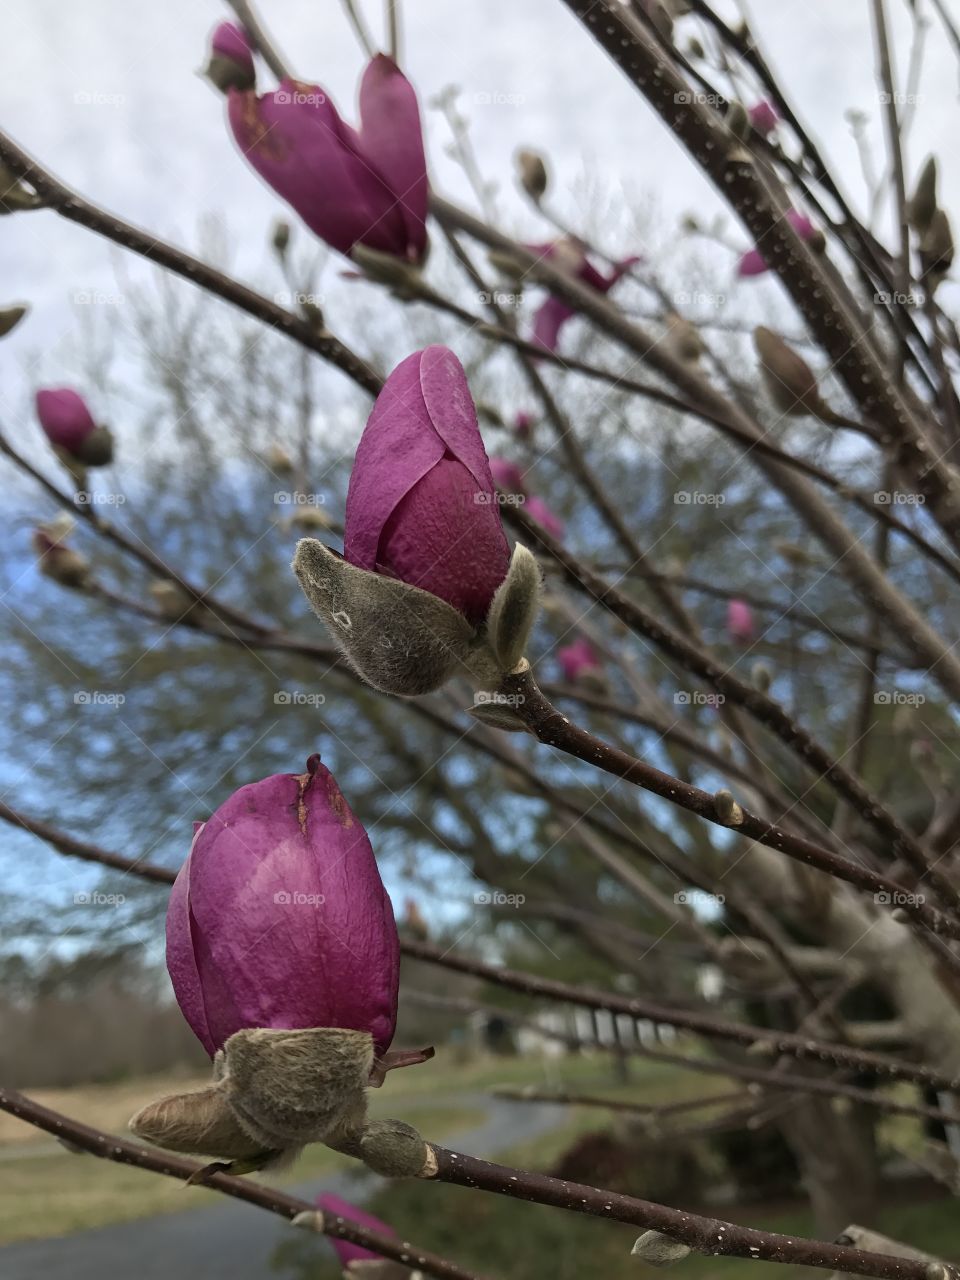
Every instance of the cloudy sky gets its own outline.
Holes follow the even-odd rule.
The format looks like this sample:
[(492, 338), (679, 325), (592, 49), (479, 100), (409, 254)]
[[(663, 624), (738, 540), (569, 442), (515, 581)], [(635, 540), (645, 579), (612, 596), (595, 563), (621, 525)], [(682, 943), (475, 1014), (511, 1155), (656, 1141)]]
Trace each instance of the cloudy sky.
[[(225, 134), (221, 101), (198, 75), (209, 31), (226, 12), (219, 0), (5, 0), (0, 15), (0, 126), (83, 194), (172, 240), (193, 245), (204, 216), (225, 217), (236, 246), (238, 272), (254, 279), (264, 270), (266, 229), (280, 206), (249, 170)], [(407, 0), (404, 6), (405, 63), (425, 102), (450, 83), (459, 86), (484, 172), (502, 180), (501, 214), (508, 225), (536, 231), (511, 187), (511, 156), (518, 145), (535, 144), (550, 156), (559, 202), (585, 168), (624, 188), (625, 200), (646, 189), (655, 192), (667, 217), (716, 208), (715, 196), (656, 118), (559, 0)], [(764, 48), (856, 201), (864, 185), (845, 113), (854, 108), (866, 112), (878, 162), (883, 157), (879, 107), (866, 0), (767, 0), (750, 15)], [(0, 227), (0, 303), (30, 300), (35, 315), (4, 343), (0, 406), (7, 415), (22, 411), (31, 380), (56, 377), (62, 337), (86, 318), (71, 301), (87, 292), (107, 307), (116, 296), (114, 250), (89, 232), (45, 213), (4, 219)], [(337, 0), (264, 0), (261, 8), (280, 45), (301, 76), (322, 83), (349, 117), (363, 58)], [(907, 156), (911, 174), (934, 147), (944, 156), (943, 193), (949, 210), (957, 193), (959, 165), (954, 161), (958, 95), (956, 61), (927, 0), (918, 0), (931, 19), (921, 90)], [(434, 184), (464, 202), (471, 199), (458, 168), (446, 154), (447, 126), (435, 111), (426, 112)], [(910, 48), (906, 0), (888, 0), (903, 86)], [(332, 325), (350, 340), (350, 315), (330, 315)], [(376, 28), (381, 5), (367, 0), (368, 22)]]

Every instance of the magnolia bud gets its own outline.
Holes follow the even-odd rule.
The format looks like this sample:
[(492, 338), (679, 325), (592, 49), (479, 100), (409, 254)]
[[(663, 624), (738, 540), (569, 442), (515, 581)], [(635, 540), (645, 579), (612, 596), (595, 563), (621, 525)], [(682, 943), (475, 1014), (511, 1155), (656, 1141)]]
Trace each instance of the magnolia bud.
[(90, 566), (88, 560), (80, 553), (62, 544), (62, 542), (50, 537), (41, 526), (34, 533), (34, 545), (39, 554), (38, 567), (42, 574), (64, 587), (81, 590), (90, 585)]
[(921, 279), (932, 291), (936, 289), (950, 270), (954, 256), (954, 247), (951, 228), (948, 217), (942, 209), (936, 208), (920, 241), (919, 250), (921, 262)]
[(682, 362), (696, 364), (707, 349), (696, 325), (689, 321), (670, 311), (665, 318), (668, 328), (663, 342), (669, 352)]
[(686, 1258), (691, 1252), (690, 1247), (654, 1230), (645, 1231), (635, 1242), (630, 1254), (637, 1256), (650, 1265), (659, 1267), (666, 1266)]
[(538, 203), (546, 192), (548, 184), (548, 176), (544, 160), (537, 152), (527, 149), (522, 149), (517, 153), (516, 161), (520, 183), (526, 193), (534, 202)]
[(494, 656), (505, 672), (512, 672), (523, 657), (526, 645), (539, 611), (541, 576), (535, 557), (520, 543), (514, 547), (507, 575), (496, 592), (487, 619), (487, 637)]
[(291, 228), (289, 224), (281, 219), (275, 221), (271, 242), (273, 249), (282, 260), (285, 256), (291, 239)]
[(200, 1154), (229, 1160), (248, 1159), (268, 1154), (263, 1145), (252, 1138), (241, 1126), (228, 1103), (226, 1091), (221, 1083), (215, 1083), (203, 1089), (164, 1097), (145, 1106), (132, 1117), (128, 1126), (133, 1133), (156, 1146), (187, 1154)]
[(319, 529), (326, 530), (332, 528), (334, 523), (323, 507), (315, 503), (298, 503), (289, 519), (290, 526), (306, 531), (310, 531)]
[(39, 196), (28, 190), (22, 183), (4, 164), (0, 161), (0, 214), (6, 214), (38, 208), (42, 206), (42, 201)]
[(254, 89), (256, 82), (252, 46), (247, 32), (236, 23), (221, 22), (212, 35), (210, 60), (203, 74), (224, 94), (233, 89), (244, 91)]
[(772, 683), (772, 672), (769, 666), (761, 660), (754, 663), (751, 669), (751, 678), (753, 685), (761, 692), (766, 694), (769, 690)]
[(224, 1044), (225, 1075), (222, 1082), (230, 1107), (244, 1129), (265, 1148), (283, 1150), (362, 1128), (364, 1122), (365, 1090), (375, 1058), (371, 1033), (338, 1028), (317, 1028), (293, 1031), (260, 1028), (237, 1031)]
[(809, 365), (775, 333), (764, 326), (758, 326), (754, 332), (754, 345), (760, 360), (761, 373), (771, 399), (779, 411), (787, 415), (811, 414), (819, 418), (825, 407), (819, 396), (816, 378)]
[(937, 160), (932, 154), (926, 161), (918, 179), (913, 195), (908, 204), (907, 213), (910, 224), (921, 235), (926, 232), (937, 209)]
[(288, 473), (294, 470), (294, 462), (289, 453), (279, 444), (273, 442), (268, 449), (264, 459), (268, 467), (272, 471), (280, 473)]
[(0, 310), (0, 338), (4, 337), (9, 334), (25, 315), (28, 309), (27, 305), (15, 305)]
[(731, 134), (742, 142), (751, 135), (751, 123), (745, 107), (738, 101), (734, 100), (729, 103), (725, 118), (726, 125)]
[(397, 299), (407, 301), (422, 295), (424, 288), (420, 271), (417, 265), (391, 254), (372, 249), (358, 241), (353, 247), (350, 256), (368, 280), (388, 287)]
[(75, 457), (83, 466), (92, 467), (109, 465), (113, 459), (113, 439), (112, 434), (106, 426), (97, 426), (75, 449)]
[(397, 1120), (388, 1119), (373, 1121), (367, 1124), (360, 1140), (361, 1157), (368, 1168), (386, 1177), (417, 1177), (427, 1161), (428, 1148), (421, 1135), (412, 1126)]
[(729, 790), (721, 789), (714, 794), (714, 805), (717, 818), (726, 825), (733, 826), (740, 826), (744, 820), (744, 812)]
[(468, 710), (469, 714), (478, 721), (491, 727), (510, 732), (526, 732), (529, 728), (510, 703), (500, 700), (499, 694), (487, 692), (478, 694), (475, 702)]
[[(440, 688), (479, 648), (476, 633), (464, 615), (433, 594), (395, 579), (357, 568), (315, 539), (300, 540), (292, 566), (313, 609), (325, 624), (339, 648), (361, 676), (377, 689), (402, 696), (416, 696)], [(500, 675), (490, 654), (487, 674), (492, 682)]]

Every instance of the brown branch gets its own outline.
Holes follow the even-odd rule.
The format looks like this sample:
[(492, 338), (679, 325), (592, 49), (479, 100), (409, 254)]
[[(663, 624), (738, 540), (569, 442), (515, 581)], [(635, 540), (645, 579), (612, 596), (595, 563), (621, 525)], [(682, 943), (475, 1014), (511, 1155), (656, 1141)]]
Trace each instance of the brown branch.
[[(891, 1280), (930, 1280), (926, 1262), (872, 1253), (840, 1245), (758, 1230), (536, 1173), (495, 1164), (429, 1144), (436, 1164), (435, 1180), (538, 1203), (653, 1230), (708, 1256), (733, 1256), (794, 1265), (804, 1265)], [(948, 1275), (956, 1275), (952, 1268), (943, 1268)]]
[[(224, 1173), (209, 1173), (200, 1180), (202, 1185), (271, 1212), (291, 1221), (303, 1213), (312, 1214), (312, 1229), (332, 1238), (342, 1239), (444, 1280), (482, 1280), (478, 1276), (437, 1255), (394, 1237), (386, 1236), (343, 1217), (318, 1212), (315, 1205), (288, 1195), (278, 1189)], [(0, 1086), (0, 1109), (97, 1157), (186, 1181), (202, 1172), (207, 1166), (195, 1160), (152, 1149), (94, 1128), (44, 1106), (18, 1091)]]

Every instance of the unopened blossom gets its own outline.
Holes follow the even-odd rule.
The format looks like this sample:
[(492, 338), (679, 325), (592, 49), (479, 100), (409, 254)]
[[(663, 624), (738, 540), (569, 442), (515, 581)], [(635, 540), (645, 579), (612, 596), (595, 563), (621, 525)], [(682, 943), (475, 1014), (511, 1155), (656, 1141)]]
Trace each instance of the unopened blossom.
[(519, 465), (509, 460), (498, 457), (492, 457), (489, 461), (492, 476), (498, 487), (507, 492), (522, 492), (524, 488), (524, 474)]
[(602, 671), (602, 663), (594, 647), (586, 637), (582, 636), (569, 645), (561, 648), (557, 651), (557, 658), (566, 680), (573, 682), (588, 676), (597, 674)]
[(543, 500), (536, 496), (531, 496), (526, 498), (524, 505), (524, 512), (551, 536), (556, 539), (560, 539), (564, 536), (565, 527), (564, 522), (557, 516), (552, 511)]
[(211, 1058), (235, 1032), (247, 1029), (293, 1030), (336, 1028), (370, 1033), (377, 1059), (387, 1053), (395, 1031), (399, 969), (399, 941), (393, 914), (367, 834), (351, 810), (330, 771), (314, 755), (303, 774), (277, 774), (237, 790), (195, 833), (192, 847), (171, 891), (166, 924), (167, 966), (182, 1012)]
[(528, 439), (532, 432), (536, 420), (534, 415), (528, 411), (518, 411), (514, 419), (514, 431), (517, 437), (523, 440)]
[[(572, 276), (604, 296), (639, 259), (636, 255), (618, 262), (606, 276), (592, 265), (582, 247), (569, 237), (551, 243), (528, 246), (529, 250), (559, 270)], [(577, 314), (577, 310), (561, 299), (551, 294), (538, 310), (534, 318), (533, 343), (550, 351), (556, 351), (561, 330), (566, 322)]]
[[(814, 248), (823, 248), (823, 234), (806, 215), (794, 209), (789, 209), (785, 216), (799, 237)], [(769, 264), (757, 246), (742, 255), (738, 264), (737, 273), (741, 278), (762, 275), (770, 269)]]
[(426, 254), (427, 175), (419, 110), (414, 89), (389, 57), (378, 53), (367, 66), (361, 81), (359, 97), (360, 128), (356, 130), (343, 121), (327, 94), (319, 86), (284, 79), (277, 90), (258, 96), (253, 90), (228, 92), (228, 114), (231, 130), (245, 158), (318, 237), (347, 256), (357, 244), (419, 265)]
[(726, 626), (729, 637), (734, 641), (745, 644), (750, 643), (755, 639), (756, 631), (752, 610), (747, 602), (739, 598), (732, 598), (727, 603)]
[(763, 99), (749, 108), (748, 113), (749, 122), (756, 131), (764, 136), (769, 136), (776, 128), (780, 120), (780, 116), (773, 104), (768, 99)]
[(67, 453), (79, 458), (83, 446), (96, 429), (96, 424), (84, 399), (75, 390), (68, 388), (47, 388), (38, 390), (35, 397), (37, 416), (44, 433), (53, 445)]
[[(332, 1217), (341, 1217), (352, 1223), (391, 1238), (396, 1238), (396, 1232), (388, 1225), (356, 1205), (333, 1193), (325, 1192), (316, 1199), (317, 1208), (325, 1215)], [(329, 1235), (328, 1239), (342, 1267), (346, 1269), (353, 1261), (379, 1260), (381, 1256), (373, 1251), (344, 1239)]]
[(475, 625), (482, 622), (509, 567), (510, 553), (501, 523), (495, 486), (465, 374), (457, 357), (446, 347), (431, 346), (407, 358), (391, 373), (377, 399), (356, 453), (346, 504), (344, 555), (351, 564), (422, 588), (450, 604)]
[(223, 92), (233, 89), (244, 90), (252, 89), (255, 83), (255, 72), (252, 42), (244, 28), (234, 22), (221, 22), (215, 29), (211, 38), (211, 48), (210, 59), (205, 73), (215, 86)]

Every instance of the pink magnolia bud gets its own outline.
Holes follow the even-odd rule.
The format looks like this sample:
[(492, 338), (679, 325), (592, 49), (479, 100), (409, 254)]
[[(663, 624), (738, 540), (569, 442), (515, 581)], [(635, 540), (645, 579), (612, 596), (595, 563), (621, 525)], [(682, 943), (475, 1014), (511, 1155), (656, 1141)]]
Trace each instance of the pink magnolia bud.
[(514, 432), (519, 439), (525, 440), (529, 438), (531, 434), (536, 421), (535, 416), (531, 413), (527, 411), (519, 411), (516, 415), (514, 421)]
[(387, 1054), (395, 1030), (399, 973), (399, 942), (393, 914), (368, 837), (329, 772), (314, 755), (302, 775), (278, 774), (239, 789), (200, 827), (174, 885), (167, 913), (167, 967), (182, 1012), (211, 1058), (234, 1033), (247, 1029), (294, 1030), (337, 1028), (369, 1033), (378, 1059)]
[[(825, 243), (823, 234), (806, 215), (795, 209), (789, 209), (785, 216), (800, 238), (809, 244), (811, 248), (822, 253)], [(769, 270), (769, 265), (759, 248), (755, 247), (742, 255), (738, 264), (737, 275), (742, 278), (760, 275)]]
[(238, 24), (231, 22), (222, 22), (215, 29), (211, 39), (211, 55), (205, 74), (218, 89), (225, 93), (232, 89), (244, 91), (252, 89), (255, 84), (255, 71), (252, 44), (245, 30)]
[[(386, 1224), (361, 1208), (333, 1193), (325, 1192), (316, 1199), (317, 1208), (326, 1216), (343, 1218), (352, 1223), (392, 1238), (396, 1238), (396, 1232)], [(330, 1236), (328, 1240), (335, 1252), (342, 1267), (346, 1269), (352, 1262), (379, 1259), (379, 1255), (370, 1250), (346, 1240)]]
[(738, 598), (733, 598), (727, 604), (727, 632), (732, 640), (746, 644), (754, 640), (756, 633), (752, 610), (746, 602)]
[(515, 493), (524, 491), (524, 474), (521, 468), (514, 462), (498, 457), (493, 457), (489, 459), (491, 473), (496, 484), (499, 488), (507, 492)]
[(41, 426), (51, 444), (78, 458), (83, 444), (96, 429), (96, 424), (84, 399), (75, 391), (69, 388), (48, 388), (38, 390), (35, 397), (37, 414)]
[(391, 59), (380, 53), (367, 66), (360, 85), (360, 130), (354, 130), (343, 121), (326, 93), (318, 86), (285, 79), (277, 90), (258, 96), (252, 91), (230, 93), (228, 103), (229, 124), (243, 155), (269, 185), (293, 208), (320, 239), (347, 256), (356, 245), (421, 264), (426, 254), (427, 176), (420, 117), (415, 91)]
[(493, 479), (463, 368), (450, 349), (433, 345), (407, 358), (391, 373), (379, 395), (357, 451), (347, 497), (344, 542), (344, 558), (357, 567), (395, 578), (434, 594), (459, 611), (475, 626), (482, 622), (509, 567), (510, 553), (502, 528)]
[(579, 637), (573, 644), (557, 650), (557, 657), (566, 680), (575, 682), (582, 678), (602, 671), (602, 664), (596, 650), (586, 637)]
[(748, 111), (748, 116), (750, 123), (755, 130), (764, 136), (769, 136), (776, 128), (780, 120), (780, 116), (773, 104), (768, 100), (764, 99), (753, 105)]
[(565, 531), (564, 522), (554, 514), (543, 500), (535, 496), (531, 496), (526, 499), (524, 506), (525, 513), (538, 524), (551, 536), (556, 539), (562, 539)]

